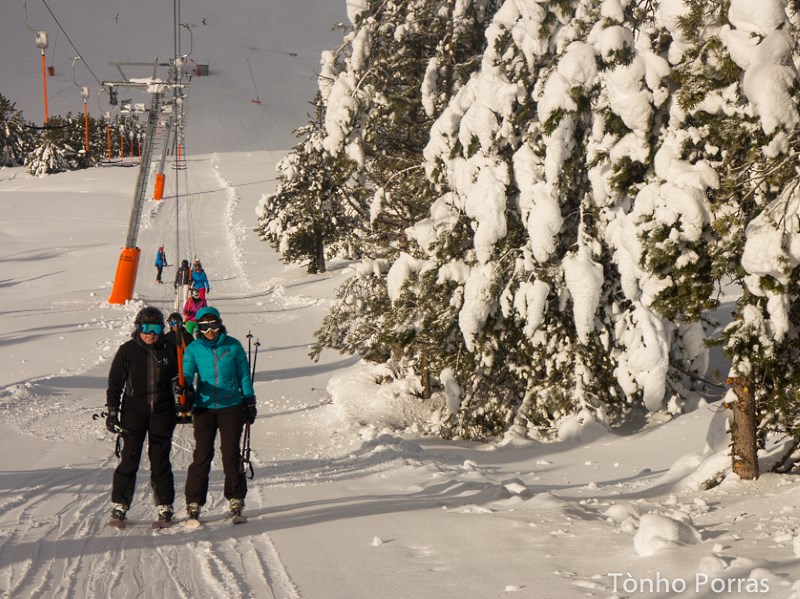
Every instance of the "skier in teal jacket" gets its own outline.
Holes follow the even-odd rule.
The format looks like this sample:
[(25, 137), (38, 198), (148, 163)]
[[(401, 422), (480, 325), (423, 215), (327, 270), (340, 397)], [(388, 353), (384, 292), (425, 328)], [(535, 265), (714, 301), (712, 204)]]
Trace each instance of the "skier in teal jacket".
[[(199, 309), (196, 316), (199, 335), (195, 342), (187, 346), (182, 360), (186, 386), (196, 381), (194, 397), (193, 426), (196, 446), (187, 476), (185, 492), (188, 517), (198, 519), (201, 508), (206, 502), (209, 484), (209, 476), (217, 430), (219, 430), (224, 476), (224, 497), (228, 499), (231, 516), (240, 516), (247, 491), (246, 477), (241, 465), (241, 437), (245, 423), (253, 424), (256, 416), (256, 401), (247, 356), (240, 342), (226, 333), (218, 309), (209, 306)], [(179, 395), (184, 391), (176, 384), (175, 392)]]

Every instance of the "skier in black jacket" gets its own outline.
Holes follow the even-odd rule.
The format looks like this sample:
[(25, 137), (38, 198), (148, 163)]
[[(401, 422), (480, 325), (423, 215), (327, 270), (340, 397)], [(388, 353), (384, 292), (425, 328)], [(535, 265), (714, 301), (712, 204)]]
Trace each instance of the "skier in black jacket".
[(183, 323), (183, 316), (178, 312), (173, 312), (168, 316), (167, 321), (169, 329), (166, 335), (166, 339), (182, 349), (182, 352), (188, 344), (194, 341), (194, 337), (187, 331)]
[(106, 427), (111, 432), (120, 432), (123, 440), (120, 462), (113, 475), (111, 521), (123, 522), (134, 495), (135, 484), (145, 438), (149, 437), (148, 455), (150, 460), (151, 482), (159, 520), (169, 522), (173, 517), (174, 481), (170, 460), (171, 442), (176, 423), (175, 401), (172, 391), (173, 379), (178, 375), (177, 350), (173, 343), (165, 339), (165, 324), (161, 311), (153, 307), (145, 307), (139, 311), (135, 319), (136, 328), (131, 339), (119, 348), (113, 360), (108, 377)]
[(192, 272), (188, 260), (184, 259), (176, 272), (174, 287), (177, 293), (174, 305), (174, 310), (176, 311), (180, 310), (188, 298), (189, 291), (192, 280)]

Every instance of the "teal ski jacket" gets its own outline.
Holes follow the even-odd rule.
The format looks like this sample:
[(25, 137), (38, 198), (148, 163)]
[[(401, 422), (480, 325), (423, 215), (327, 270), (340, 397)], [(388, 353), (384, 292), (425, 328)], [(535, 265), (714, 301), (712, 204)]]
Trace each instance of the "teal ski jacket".
[(194, 406), (209, 409), (221, 409), (242, 404), (244, 399), (255, 396), (246, 354), (240, 342), (223, 331), (212, 341), (208, 341), (202, 335), (186, 347), (183, 359), (184, 376), (187, 383), (192, 383), (197, 375)]

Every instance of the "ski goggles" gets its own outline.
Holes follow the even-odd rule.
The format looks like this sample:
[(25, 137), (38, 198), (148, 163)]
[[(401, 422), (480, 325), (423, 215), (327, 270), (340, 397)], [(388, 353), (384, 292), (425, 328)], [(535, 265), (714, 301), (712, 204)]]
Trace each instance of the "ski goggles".
[(140, 332), (144, 334), (154, 334), (159, 335), (163, 333), (164, 328), (163, 324), (142, 323), (139, 328)]
[(183, 322), (179, 320), (169, 320), (168, 322), (171, 327), (175, 327), (180, 325)]
[(219, 332), (221, 324), (219, 320), (210, 320), (208, 321), (204, 321), (198, 322), (197, 327), (200, 332), (205, 332), (209, 331), (214, 332)]

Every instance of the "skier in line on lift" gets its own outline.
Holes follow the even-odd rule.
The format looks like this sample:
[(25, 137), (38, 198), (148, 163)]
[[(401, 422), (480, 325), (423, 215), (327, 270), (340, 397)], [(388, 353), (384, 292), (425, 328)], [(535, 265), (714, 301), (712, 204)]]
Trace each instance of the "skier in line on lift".
[(155, 259), (155, 265), (157, 270), (156, 283), (161, 285), (162, 281), (162, 272), (164, 267), (168, 266), (168, 264), (163, 245), (160, 245), (157, 251)]
[(203, 299), (205, 299), (207, 293), (211, 291), (210, 285), (206, 274), (199, 260), (195, 258), (192, 273), (192, 282), (191, 286), (193, 290), (195, 289), (199, 290)]
[(168, 316), (167, 321), (170, 330), (166, 334), (166, 339), (183, 350), (195, 339), (192, 335), (185, 327), (183, 323), (183, 318), (181, 314), (177, 312), (173, 312)]
[(174, 285), (176, 292), (175, 311), (179, 310), (185, 303), (188, 298), (189, 290), (192, 279), (192, 275), (188, 260), (184, 259), (177, 270)]
[(159, 521), (168, 522), (173, 519), (174, 480), (170, 459), (172, 439), (177, 419), (173, 394), (173, 380), (178, 375), (177, 348), (165, 339), (165, 324), (162, 312), (155, 307), (145, 307), (138, 312), (132, 337), (119, 348), (114, 357), (109, 371), (106, 404), (106, 427), (110, 432), (122, 434), (122, 449), (119, 463), (113, 474), (111, 520), (122, 526), (133, 499), (137, 474), (144, 444), (147, 437), (153, 495)]
[[(186, 481), (185, 496), (189, 518), (197, 519), (207, 499), (210, 470), (214, 454), (215, 439), (219, 430), (224, 478), (223, 494), (229, 503), (230, 514), (235, 520), (240, 518), (247, 492), (246, 476), (241, 467), (241, 438), (245, 423), (254, 423), (257, 414), (256, 401), (247, 357), (240, 341), (228, 335), (217, 308), (208, 306), (198, 310), (197, 317), (199, 336), (184, 352), (183, 367), (187, 390), (197, 376), (194, 398), (193, 425), (195, 444), (192, 463), (189, 467)], [(176, 384), (175, 395), (181, 395), (186, 389)]]
[(196, 312), (202, 308), (207, 306), (207, 302), (201, 295), (201, 291), (198, 289), (192, 289), (190, 296), (187, 300), (183, 308), (184, 325), (189, 334), (194, 336), (196, 328)]

